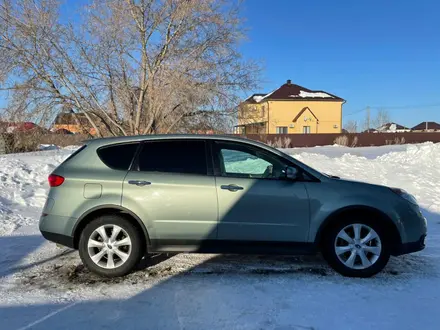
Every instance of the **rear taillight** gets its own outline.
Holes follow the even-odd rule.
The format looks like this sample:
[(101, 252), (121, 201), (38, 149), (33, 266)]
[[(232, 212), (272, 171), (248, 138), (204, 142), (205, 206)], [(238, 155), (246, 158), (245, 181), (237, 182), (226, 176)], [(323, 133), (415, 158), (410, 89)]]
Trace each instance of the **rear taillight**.
[(61, 176), (53, 174), (51, 174), (50, 176), (49, 174), (48, 180), (50, 187), (56, 187), (62, 185), (65, 180), (65, 178)]

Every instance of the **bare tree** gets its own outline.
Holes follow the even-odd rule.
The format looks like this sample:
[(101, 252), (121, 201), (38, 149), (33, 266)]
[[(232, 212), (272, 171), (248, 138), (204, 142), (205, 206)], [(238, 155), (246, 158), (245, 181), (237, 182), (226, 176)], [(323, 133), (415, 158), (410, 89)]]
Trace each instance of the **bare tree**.
[(373, 119), (372, 121), (373, 127), (378, 128), (388, 123), (390, 123), (390, 116), (388, 111), (384, 109), (379, 109), (376, 115)]
[(239, 13), (239, 3), (223, 0), (109, 0), (93, 1), (83, 9), (81, 22), (75, 25), (70, 22), (60, 22), (59, 11), (59, 0), (0, 0), (0, 88), (10, 92), (9, 117), (32, 117), (38, 120), (48, 120), (63, 108), (73, 109), (84, 114), (99, 136), (179, 132), (193, 129), (194, 124), (207, 123), (211, 126), (222, 126), (235, 111), (241, 93), (256, 87), (260, 70), (256, 62), (243, 60), (237, 46), (244, 37), (244, 31)]
[(363, 123), (363, 129), (366, 130), (371, 128), (375, 128), (376, 129), (391, 121), (390, 116), (388, 111), (384, 109), (379, 109), (376, 114), (373, 118), (368, 118), (369, 114), (367, 113)]
[(357, 121), (352, 120), (345, 122), (344, 129), (349, 133), (356, 133), (357, 131), (358, 126)]

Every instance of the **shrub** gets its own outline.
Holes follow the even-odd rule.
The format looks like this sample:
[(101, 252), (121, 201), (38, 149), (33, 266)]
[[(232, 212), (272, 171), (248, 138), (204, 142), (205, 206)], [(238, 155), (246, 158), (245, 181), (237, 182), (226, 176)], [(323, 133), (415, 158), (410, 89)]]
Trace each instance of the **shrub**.
[(358, 142), (358, 138), (359, 137), (355, 136), (352, 141), (350, 145), (352, 148), (356, 147), (356, 146)]
[(51, 133), (53, 134), (48, 134), (41, 136), (41, 138), (39, 142), (39, 144), (53, 144), (58, 146), (63, 147), (71, 145), (76, 145), (80, 144), (84, 141), (90, 139), (90, 137), (86, 135), (78, 134), (74, 134), (70, 135), (66, 134), (55, 134)]
[(334, 140), (334, 144), (336, 144), (342, 146), (348, 146), (349, 142), (349, 140), (348, 136), (344, 135), (343, 136), (339, 136)]
[(283, 147), (283, 143), (280, 137), (276, 138), (276, 139), (272, 141), (268, 141), (267, 144), (272, 147), (277, 148), (281, 148)]
[(283, 140), (283, 148), (289, 148), (291, 143), (291, 139), (289, 137), (285, 137)]
[(13, 148), (14, 142), (13, 135), (9, 133), (0, 133), (0, 154), (10, 153)]
[(15, 153), (26, 152), (30, 152), (38, 150), (39, 144), (42, 133), (36, 130), (30, 130), (32, 131), (15, 132), (13, 133), (14, 141), (11, 148), (8, 152)]

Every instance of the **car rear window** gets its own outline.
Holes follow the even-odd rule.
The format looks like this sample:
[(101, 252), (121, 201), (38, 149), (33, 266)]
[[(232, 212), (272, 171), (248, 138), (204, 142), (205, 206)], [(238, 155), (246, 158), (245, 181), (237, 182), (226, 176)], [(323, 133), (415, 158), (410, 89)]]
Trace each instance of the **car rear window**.
[(132, 143), (128, 144), (121, 144), (103, 147), (97, 151), (99, 157), (104, 164), (109, 167), (113, 169), (120, 170), (128, 170), (132, 161), (139, 143)]
[(157, 141), (144, 143), (142, 150), (139, 156), (139, 171), (160, 172), (173, 173), (196, 174), (207, 175), (207, 161), (205, 145), (205, 141), (195, 140), (179, 140), (175, 141)]

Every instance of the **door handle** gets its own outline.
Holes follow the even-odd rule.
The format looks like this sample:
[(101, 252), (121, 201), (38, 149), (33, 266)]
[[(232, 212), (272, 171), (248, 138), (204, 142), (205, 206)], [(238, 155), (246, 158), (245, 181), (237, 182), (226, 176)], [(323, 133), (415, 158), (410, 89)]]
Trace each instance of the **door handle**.
[(128, 183), (132, 185), (141, 186), (151, 185), (151, 182), (139, 180), (129, 180)]
[(243, 190), (244, 188), (240, 186), (234, 184), (230, 184), (228, 185), (221, 185), (221, 189), (226, 190), (228, 190), (234, 192), (239, 190)]

